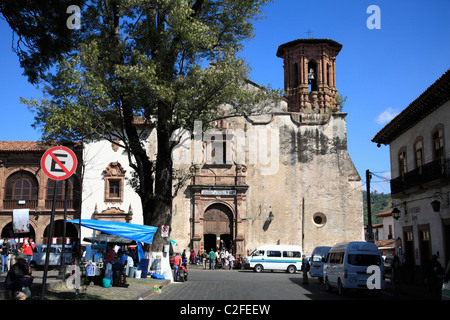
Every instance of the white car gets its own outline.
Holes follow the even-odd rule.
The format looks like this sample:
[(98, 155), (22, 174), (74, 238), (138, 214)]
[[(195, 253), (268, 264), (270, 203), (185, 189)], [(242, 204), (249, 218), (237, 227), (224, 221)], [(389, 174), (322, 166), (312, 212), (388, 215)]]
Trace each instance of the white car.
[[(44, 267), (46, 258), (47, 249), (47, 245), (36, 245), (36, 252), (33, 253), (33, 256), (30, 262), (30, 266), (34, 268), (39, 267)], [(49, 266), (59, 266), (61, 261), (62, 245), (51, 245), (50, 249), (49, 262)], [(66, 264), (70, 263), (72, 256), (72, 247), (69, 245), (65, 245), (65, 262)]]

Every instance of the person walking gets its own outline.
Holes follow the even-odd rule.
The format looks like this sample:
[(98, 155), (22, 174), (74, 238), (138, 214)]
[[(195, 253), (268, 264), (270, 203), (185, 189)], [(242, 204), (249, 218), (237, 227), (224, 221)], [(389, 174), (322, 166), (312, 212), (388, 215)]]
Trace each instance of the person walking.
[(1, 273), (8, 271), (8, 264), (10, 249), (10, 245), (7, 239), (5, 238), (2, 245), (1, 250), (2, 248), (1, 256), (1, 260), (2, 264), (1, 269)]
[(178, 274), (179, 266), (180, 268), (182, 261), (182, 259), (179, 254), (180, 253), (176, 253), (176, 255), (174, 259), (173, 267), (174, 271), (174, 282), (177, 282), (178, 280)]

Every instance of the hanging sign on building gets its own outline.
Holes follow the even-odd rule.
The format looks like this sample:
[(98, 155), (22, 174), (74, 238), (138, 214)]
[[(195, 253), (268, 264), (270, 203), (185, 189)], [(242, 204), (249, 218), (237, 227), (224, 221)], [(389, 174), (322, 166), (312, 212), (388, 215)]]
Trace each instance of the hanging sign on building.
[(29, 223), (29, 209), (14, 209), (13, 212), (13, 229), (14, 233), (26, 233), (30, 232)]
[(169, 235), (169, 226), (164, 226), (164, 224), (161, 228), (161, 237), (168, 237)]
[(43, 171), (50, 179), (55, 180), (64, 180), (68, 178), (75, 172), (77, 165), (77, 158), (73, 151), (68, 148), (61, 146), (57, 146), (46, 151), (41, 159), (41, 167)]

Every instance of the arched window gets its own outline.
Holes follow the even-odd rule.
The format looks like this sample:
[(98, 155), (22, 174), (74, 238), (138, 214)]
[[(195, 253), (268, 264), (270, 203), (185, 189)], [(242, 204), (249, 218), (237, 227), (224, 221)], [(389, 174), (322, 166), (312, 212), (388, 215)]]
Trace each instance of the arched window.
[(32, 174), (25, 171), (20, 171), (13, 174), (7, 179), (5, 187), (5, 200), (37, 200), (38, 192), (38, 186), (36, 178)]
[(313, 60), (312, 60), (308, 62), (308, 78), (309, 88), (309, 92), (316, 91), (317, 91), (317, 65), (315, 61)]
[(404, 148), (401, 148), (398, 155), (399, 167), (399, 175), (402, 176), (407, 173), (407, 164), (406, 151), (406, 147), (402, 147)]
[(38, 190), (38, 183), (36, 178), (33, 174), (23, 170), (21, 170), (10, 175), (7, 179), (5, 185), (4, 205), (4, 209), (13, 209), (20, 208), (23, 206), (30, 208), (37, 208)]
[(294, 69), (292, 83), (292, 88), (297, 88), (299, 84), (299, 70), (298, 65), (296, 62), (294, 65)]
[(327, 85), (330, 86), (331, 86), (331, 69), (330, 64), (327, 64), (327, 70), (326, 74), (327, 78)]
[(421, 167), (424, 163), (423, 154), (423, 141), (422, 137), (418, 137), (420, 138), (417, 138), (415, 144), (414, 143), (415, 158), (415, 162), (416, 168), (417, 168)]
[(444, 143), (444, 130), (442, 125), (438, 125), (432, 133), (433, 145), (433, 152), (434, 160), (438, 160), (443, 158), (445, 156)]

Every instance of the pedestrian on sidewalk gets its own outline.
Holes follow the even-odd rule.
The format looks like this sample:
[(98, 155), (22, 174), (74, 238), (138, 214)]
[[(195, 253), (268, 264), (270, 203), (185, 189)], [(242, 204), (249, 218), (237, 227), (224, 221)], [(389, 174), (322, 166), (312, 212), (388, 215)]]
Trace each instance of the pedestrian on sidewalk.
[(206, 251), (203, 251), (202, 256), (203, 269), (205, 270), (206, 268), (208, 257), (208, 253), (207, 255)]
[(28, 240), (29, 239), (25, 239), (21, 249), (22, 254), (23, 253), (27, 256), (26, 261), (29, 264), (31, 261), (33, 254), (33, 249), (31, 245)]
[(301, 270), (303, 273), (303, 284), (309, 284), (308, 277), (308, 275), (307, 274), (310, 268), (309, 267), (309, 262), (307, 260), (305, 255), (302, 255), (302, 261)]
[(432, 255), (432, 258), (429, 267), (428, 277), (430, 289), (430, 294), (431, 292), (432, 297), (440, 300), (441, 299), (443, 279), (444, 277), (444, 270), (442, 266), (438, 260), (436, 255)]
[(211, 249), (210, 253), (209, 251), (209, 255), (210, 263), (209, 268), (213, 270), (215, 269), (215, 253), (213, 249)]
[(182, 262), (182, 258), (180, 257), (179, 253), (176, 253), (176, 255), (174, 259), (173, 267), (174, 271), (174, 282), (177, 282), (178, 278), (178, 273), (179, 267), (180, 267)]
[(235, 259), (231, 251), (228, 258), (229, 266), (229, 270), (232, 270), (233, 268), (234, 263)]
[(392, 281), (394, 285), (396, 291), (399, 289), (400, 285), (400, 276), (401, 264), (398, 255), (394, 255), (392, 263)]
[(19, 254), (16, 258), (16, 263), (12, 266), (5, 279), (5, 285), (6, 289), (15, 291), (16, 292), (24, 292), (27, 297), (31, 297), (31, 293), (30, 288), (33, 282), (34, 277), (32, 275), (31, 267), (26, 261), (27, 255), (23, 253), (19, 253)]
[(8, 263), (10, 251), (10, 245), (7, 239), (5, 237), (1, 248), (2, 249), (1, 256), (1, 260), (2, 264), (1, 269), (1, 273), (8, 271)]

